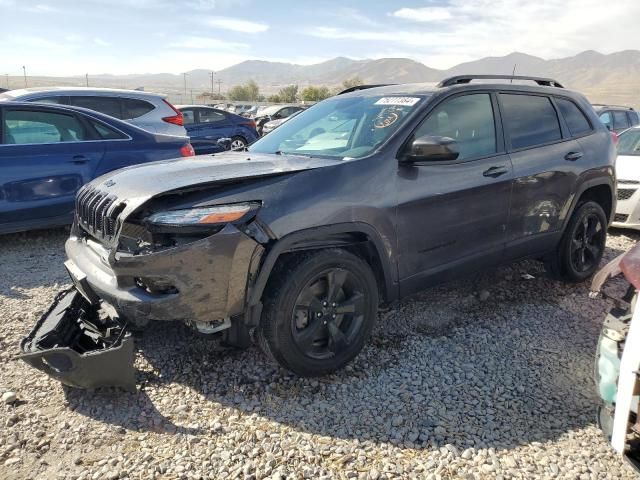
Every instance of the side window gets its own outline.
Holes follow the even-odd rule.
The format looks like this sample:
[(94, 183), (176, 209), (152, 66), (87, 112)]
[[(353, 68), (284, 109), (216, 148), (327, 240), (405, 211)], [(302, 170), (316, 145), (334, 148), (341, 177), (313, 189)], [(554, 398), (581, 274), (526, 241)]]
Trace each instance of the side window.
[(493, 108), (490, 95), (486, 93), (457, 96), (444, 102), (436, 107), (419, 127), (415, 134), (415, 138), (423, 136), (437, 136), (448, 137), (456, 140), (460, 153), (458, 160), (487, 156), (497, 152), (496, 134)]
[(64, 104), (64, 97), (58, 96), (47, 96), (49, 97), (44, 97), (35, 99), (29, 101), (36, 103), (57, 104)]
[(114, 97), (92, 96), (70, 96), (70, 105), (81, 107), (93, 110), (119, 119), (123, 119), (120, 98)]
[(181, 112), (183, 115), (183, 124), (185, 125), (194, 124), (195, 122), (195, 114), (193, 109), (182, 109)]
[(560, 140), (562, 136), (559, 122), (556, 112), (549, 98), (544, 96), (517, 94), (500, 94), (504, 124), (510, 135), (512, 149), (518, 149), (525, 148)]
[(75, 116), (55, 112), (24, 110), (6, 110), (4, 121), (4, 133), (3, 144), (43, 144), (86, 140), (87, 136), (84, 127)]
[(226, 119), (225, 115), (221, 113), (214, 110), (208, 109), (199, 109), (199, 119), (200, 123), (211, 123), (222, 122)]
[(561, 98), (556, 98), (556, 102), (562, 115), (563, 116), (572, 136), (579, 136), (592, 131), (591, 125), (585, 115), (573, 101)]
[(127, 139), (128, 137), (122, 133), (102, 123), (95, 121), (91, 120), (91, 123), (97, 132), (101, 139), (107, 140), (122, 139)]
[(619, 130), (628, 128), (629, 124), (626, 113), (625, 111), (613, 111), (614, 127), (615, 130)]
[(611, 112), (607, 111), (602, 113), (599, 116), (600, 121), (608, 128), (611, 130), (613, 129), (613, 120)]
[(630, 125), (633, 126), (638, 125), (640, 122), (637, 112), (633, 111), (629, 111), (628, 114)]
[(128, 120), (137, 118), (142, 116), (148, 113), (154, 109), (154, 105), (146, 101), (137, 99), (123, 98), (122, 101), (123, 114), (123, 118)]

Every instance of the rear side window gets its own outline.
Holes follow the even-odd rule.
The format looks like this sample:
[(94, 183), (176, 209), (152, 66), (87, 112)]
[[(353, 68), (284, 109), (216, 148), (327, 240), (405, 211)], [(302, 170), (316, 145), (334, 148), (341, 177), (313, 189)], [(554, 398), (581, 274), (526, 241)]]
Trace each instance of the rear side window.
[(187, 125), (195, 123), (195, 114), (193, 109), (182, 109), (181, 112), (183, 115), (183, 125)]
[(629, 124), (626, 113), (625, 111), (613, 111), (614, 127), (616, 130), (625, 129), (629, 127)]
[(435, 108), (414, 134), (415, 138), (423, 136), (435, 136), (448, 137), (456, 140), (460, 153), (459, 160), (483, 157), (496, 153), (496, 135), (493, 108), (489, 94), (483, 93), (457, 96), (451, 99), (446, 100)]
[(124, 98), (122, 99), (123, 107), (123, 119), (134, 119), (142, 116), (148, 113), (154, 109), (154, 105), (144, 100)]
[(510, 135), (512, 149), (518, 149), (525, 148), (560, 140), (562, 136), (559, 121), (555, 110), (549, 98), (542, 96), (515, 94), (500, 94), (505, 126)]
[(562, 115), (563, 116), (572, 136), (578, 136), (586, 134), (592, 130), (590, 123), (584, 114), (574, 102), (570, 100), (561, 98), (556, 98), (556, 102)]
[(106, 125), (96, 121), (91, 121), (93, 127), (94, 127), (101, 139), (108, 140), (123, 139), (127, 139), (128, 137), (122, 133)]
[(199, 109), (199, 123), (210, 123), (221, 122), (226, 119), (225, 115), (221, 113), (214, 110), (204, 109)]
[(123, 119), (120, 98), (97, 96), (70, 96), (70, 105), (81, 107), (93, 110), (119, 119)]
[(613, 118), (611, 112), (607, 111), (602, 113), (599, 116), (600, 121), (609, 129), (612, 130), (613, 128)]
[(639, 124), (640, 122), (637, 112), (633, 111), (629, 111), (628, 113), (629, 119), (631, 126), (634, 126)]
[(3, 134), (3, 144), (47, 144), (87, 140), (86, 130), (75, 116), (54, 112), (23, 110), (7, 110), (5, 114)]
[(65, 97), (59, 96), (48, 96), (50, 97), (46, 97), (38, 98), (30, 101), (36, 103), (59, 104), (64, 104)]

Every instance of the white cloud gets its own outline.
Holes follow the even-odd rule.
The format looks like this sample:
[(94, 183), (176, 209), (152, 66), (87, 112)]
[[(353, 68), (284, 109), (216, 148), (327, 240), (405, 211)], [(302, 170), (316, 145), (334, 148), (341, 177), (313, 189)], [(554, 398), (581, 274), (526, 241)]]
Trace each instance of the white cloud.
[(244, 33), (252, 34), (264, 32), (268, 30), (269, 26), (263, 23), (240, 19), (231, 17), (219, 16), (212, 16), (205, 18), (204, 23), (209, 26), (234, 31)]
[(45, 4), (35, 4), (37, 5), (30, 6), (25, 8), (26, 11), (34, 13), (48, 13), (56, 11), (57, 9), (49, 5)]
[(221, 50), (236, 50), (249, 48), (248, 44), (224, 41), (219, 39), (209, 37), (189, 36), (191, 37), (186, 37), (176, 42), (168, 44), (170, 48), (185, 49), (198, 49)]
[(399, 18), (421, 22), (430, 22), (448, 20), (452, 18), (452, 15), (450, 10), (444, 7), (425, 7), (421, 8), (402, 8), (391, 13), (392, 16)]
[[(321, 26), (313, 26), (298, 31), (320, 38), (338, 40), (355, 40), (367, 43), (368, 51), (403, 50), (409, 56), (437, 68), (448, 68), (460, 62), (491, 56), (505, 55), (514, 51), (519, 51), (547, 58), (555, 58), (572, 55), (584, 50), (593, 49), (606, 53), (637, 47), (636, 23), (640, 15), (640, 2), (636, 0), (617, 0), (615, 7), (600, 0), (546, 0), (542, 2), (533, 2), (529, 0), (451, 0), (446, 10), (450, 18), (444, 19), (445, 14), (431, 7), (424, 9), (397, 8), (389, 17), (389, 24), (384, 28), (345, 28)], [(412, 28), (403, 21), (402, 26), (393, 25), (393, 20), (399, 17), (416, 22)], [(439, 21), (428, 23), (425, 19), (433, 20), (439, 17)], [(610, 33), (613, 25), (616, 33)]]
[(111, 43), (102, 39), (98, 37), (97, 37), (93, 40), (96, 45), (103, 47), (107, 47), (111, 45)]

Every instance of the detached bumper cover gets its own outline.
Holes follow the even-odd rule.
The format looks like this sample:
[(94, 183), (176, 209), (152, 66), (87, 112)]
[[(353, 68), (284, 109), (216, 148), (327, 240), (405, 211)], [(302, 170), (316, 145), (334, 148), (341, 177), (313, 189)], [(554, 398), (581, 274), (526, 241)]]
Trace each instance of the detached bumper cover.
[(22, 340), (20, 358), (31, 366), (69, 386), (80, 388), (93, 388), (105, 386), (116, 386), (132, 391), (136, 388), (134, 363), (134, 341), (127, 329), (118, 319), (108, 318), (103, 315), (98, 306), (90, 304), (78, 291), (73, 288), (59, 293), (47, 312), (39, 319), (31, 333)]

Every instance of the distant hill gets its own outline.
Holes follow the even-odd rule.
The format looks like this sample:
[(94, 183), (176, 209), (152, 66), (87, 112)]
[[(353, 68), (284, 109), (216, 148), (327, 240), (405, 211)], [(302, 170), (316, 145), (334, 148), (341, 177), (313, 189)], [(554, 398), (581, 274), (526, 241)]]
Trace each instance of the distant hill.
[[(255, 60), (248, 60), (215, 73), (214, 79), (221, 82), (221, 92), (226, 91), (231, 86), (253, 80), (257, 82), (264, 93), (273, 93), (288, 84), (339, 86), (343, 81), (358, 76), (364, 83), (395, 83), (436, 82), (447, 76), (462, 74), (511, 74), (515, 68), (516, 74), (554, 77), (566, 86), (584, 92), (593, 102), (629, 104), (640, 108), (640, 50), (628, 50), (606, 55), (595, 51), (586, 51), (570, 57), (548, 60), (518, 52), (500, 57), (488, 57), (457, 65), (447, 70), (437, 70), (408, 58), (392, 58), (357, 60), (341, 57), (312, 65), (303, 65)], [(161, 91), (177, 96), (184, 92), (184, 75), (162, 73), (158, 74), (105, 75), (90, 75), (90, 86), (129, 88), (143, 87), (151, 91)], [(210, 70), (199, 69), (187, 72), (187, 89), (195, 95), (211, 89)], [(29, 77), (30, 85), (84, 85), (85, 77)], [(12, 85), (22, 85), (22, 77), (14, 77), (9, 79)], [(216, 82), (214, 90), (219, 90)]]

